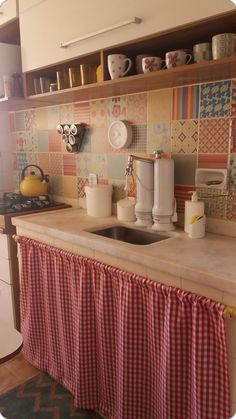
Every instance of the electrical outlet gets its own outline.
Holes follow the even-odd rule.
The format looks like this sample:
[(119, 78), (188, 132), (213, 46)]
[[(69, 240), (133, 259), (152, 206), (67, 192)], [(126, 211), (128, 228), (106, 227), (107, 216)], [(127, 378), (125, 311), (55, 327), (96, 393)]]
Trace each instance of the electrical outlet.
[(93, 173), (89, 173), (88, 178), (89, 185), (96, 185), (98, 182), (98, 178), (97, 174)]

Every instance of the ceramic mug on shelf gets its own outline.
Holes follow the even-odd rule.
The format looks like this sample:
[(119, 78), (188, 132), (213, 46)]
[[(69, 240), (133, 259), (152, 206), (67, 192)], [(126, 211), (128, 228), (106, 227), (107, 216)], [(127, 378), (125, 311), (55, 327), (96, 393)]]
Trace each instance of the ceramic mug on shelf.
[(148, 56), (143, 58), (142, 59), (142, 67), (143, 73), (147, 73), (160, 70), (162, 66), (162, 63), (165, 63), (165, 59), (164, 61), (161, 57), (156, 57)]
[(232, 56), (236, 54), (236, 34), (232, 33), (221, 33), (223, 34), (219, 34), (212, 37), (212, 51), (213, 59), (215, 60), (223, 57)]
[(114, 79), (122, 77), (127, 74), (130, 69), (132, 65), (132, 62), (130, 58), (123, 54), (112, 54), (108, 56), (108, 68), (111, 79)]
[(198, 43), (200, 44), (195, 44), (193, 48), (194, 62), (197, 63), (203, 61), (208, 61), (212, 59), (212, 47), (211, 43)]
[(142, 60), (143, 58), (151, 56), (153, 54), (147, 53), (143, 54), (140, 54), (136, 56), (136, 68), (137, 74), (141, 74), (143, 73), (142, 64)]
[(178, 66), (182, 66), (189, 63), (191, 61), (192, 57), (192, 55), (191, 54), (187, 54), (184, 50), (174, 50), (176, 51), (171, 51), (167, 52), (165, 56), (166, 60), (165, 59), (166, 65), (166, 67), (169, 69), (174, 68)]

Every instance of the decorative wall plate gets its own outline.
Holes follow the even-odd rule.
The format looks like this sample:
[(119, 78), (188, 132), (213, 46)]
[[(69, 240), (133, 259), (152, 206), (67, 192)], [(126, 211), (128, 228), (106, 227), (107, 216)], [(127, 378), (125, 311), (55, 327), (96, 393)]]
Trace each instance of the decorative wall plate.
[(108, 136), (109, 142), (112, 147), (116, 149), (127, 148), (131, 144), (132, 140), (132, 129), (130, 125), (127, 121), (118, 120), (111, 123), (108, 129)]

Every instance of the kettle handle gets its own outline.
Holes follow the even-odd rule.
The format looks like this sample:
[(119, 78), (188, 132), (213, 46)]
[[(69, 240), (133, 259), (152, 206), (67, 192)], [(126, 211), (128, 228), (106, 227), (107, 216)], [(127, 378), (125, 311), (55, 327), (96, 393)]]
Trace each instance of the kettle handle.
[(42, 181), (45, 180), (45, 176), (43, 171), (40, 167), (36, 165), (30, 164), (31, 165), (27, 165), (22, 171), (21, 178), (23, 180), (25, 176), (25, 172), (27, 168), (32, 167), (34, 167), (38, 169), (41, 175), (41, 179)]

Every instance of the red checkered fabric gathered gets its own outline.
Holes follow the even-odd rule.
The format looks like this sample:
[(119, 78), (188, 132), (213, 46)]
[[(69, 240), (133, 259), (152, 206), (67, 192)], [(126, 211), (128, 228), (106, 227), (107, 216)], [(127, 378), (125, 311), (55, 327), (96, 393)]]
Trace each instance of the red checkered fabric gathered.
[(230, 415), (229, 408), (229, 385), (225, 328), (223, 316), (224, 305), (203, 297), (144, 278), (101, 263), (91, 259), (83, 257), (22, 237), (19, 242), (22, 260), (21, 283), (21, 328), (24, 341), (23, 352), (27, 360), (40, 369), (47, 372), (70, 391), (74, 396), (76, 406), (96, 410), (110, 419), (228, 419)]

